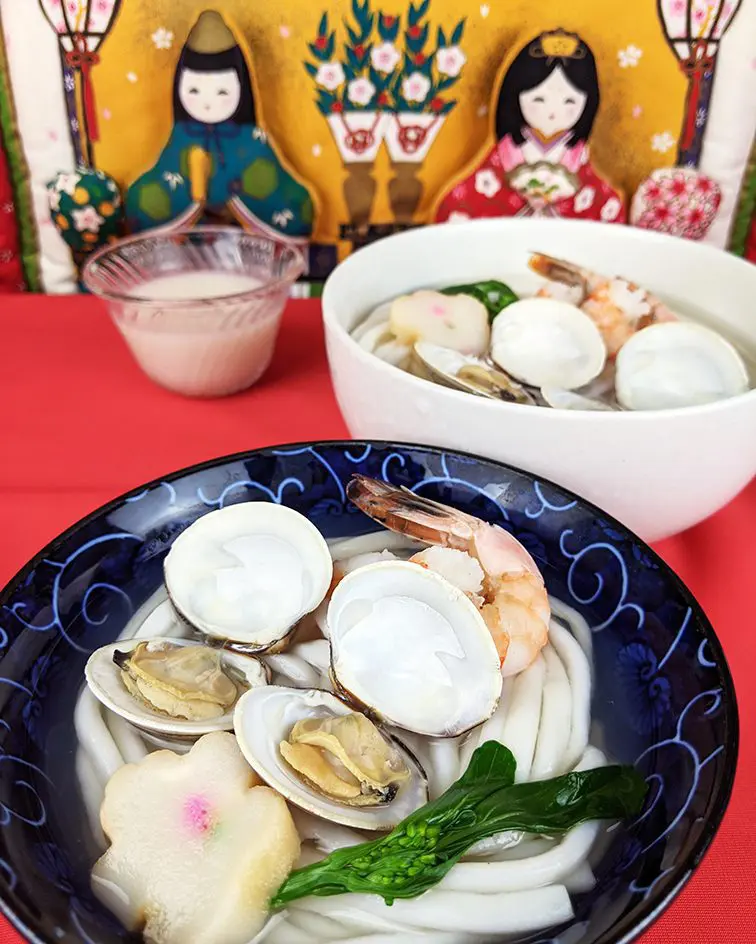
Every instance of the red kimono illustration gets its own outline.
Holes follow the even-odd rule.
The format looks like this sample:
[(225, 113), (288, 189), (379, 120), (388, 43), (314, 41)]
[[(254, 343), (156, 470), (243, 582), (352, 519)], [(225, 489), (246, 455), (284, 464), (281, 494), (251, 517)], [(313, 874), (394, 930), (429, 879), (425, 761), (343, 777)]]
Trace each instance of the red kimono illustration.
[(582, 142), (569, 146), (570, 130), (547, 142), (543, 141), (536, 133), (527, 128), (522, 131), (526, 141), (519, 147), (509, 135), (504, 136), (489, 152), (474, 172), (451, 189), (439, 203), (436, 214), (437, 222), (461, 220), (470, 218), (529, 215), (541, 215), (625, 223), (627, 210), (623, 194), (601, 178), (591, 164), (588, 145)]

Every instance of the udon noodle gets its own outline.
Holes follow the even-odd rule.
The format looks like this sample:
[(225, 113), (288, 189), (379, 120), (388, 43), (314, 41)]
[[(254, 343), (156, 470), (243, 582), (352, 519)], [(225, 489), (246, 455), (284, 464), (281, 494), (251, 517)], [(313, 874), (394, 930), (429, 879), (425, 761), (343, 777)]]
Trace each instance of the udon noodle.
[[(599, 834), (599, 823), (588, 822), (571, 829), (558, 841), (520, 833), (500, 833), (473, 846), (437, 886), (416, 899), (396, 901), (390, 908), (378, 896), (357, 894), (302, 898), (271, 917), (254, 941), (269, 944), (317, 944), (329, 941), (372, 944), (424, 939), (442, 944), (482, 940), (491, 935), (522, 933), (557, 924), (573, 916), (570, 894), (594, 887), (590, 856)], [(505, 743), (517, 759), (517, 782), (603, 766), (607, 758), (589, 742), (592, 679), (591, 632), (583, 616), (553, 597), (550, 639), (540, 656), (522, 673), (506, 679), (498, 708), (485, 723), (458, 738), (432, 738), (403, 731), (400, 736), (427, 772), (431, 801), (445, 791), (465, 770), (475, 748), (489, 740)], [(107, 780), (124, 764), (138, 762), (161, 745), (182, 753), (190, 747), (148, 737), (103, 706), (85, 686), (74, 710), (78, 747), (76, 769), (81, 795), (95, 842), (104, 850), (107, 845), (98, 819)], [(333, 690), (329, 672), (329, 644), (311, 619), (310, 638), (294, 644), (286, 653), (262, 656), (276, 685)], [(373, 838), (370, 834), (332, 822), (292, 806), (291, 811), (302, 842), (299, 867), (316, 862), (335, 850)], [(162, 589), (135, 614), (119, 638), (149, 638), (156, 635), (187, 636), (190, 630), (176, 618)], [(355, 555), (388, 548), (409, 557), (410, 543), (385, 532), (328, 544), (334, 560), (347, 561)]]

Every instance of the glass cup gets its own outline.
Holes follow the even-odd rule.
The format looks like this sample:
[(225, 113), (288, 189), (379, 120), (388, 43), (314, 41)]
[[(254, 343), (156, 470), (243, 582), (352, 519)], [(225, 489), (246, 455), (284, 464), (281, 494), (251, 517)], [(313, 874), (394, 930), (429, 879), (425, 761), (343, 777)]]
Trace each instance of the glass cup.
[(81, 278), (88, 291), (107, 302), (109, 312), (142, 370), (159, 385), (190, 397), (220, 397), (244, 390), (256, 382), (269, 366), (290, 287), (306, 268), (303, 255), (294, 245), (272, 237), (253, 235), (234, 227), (207, 226), (169, 232), (148, 232), (121, 240), (96, 252), (85, 264)]

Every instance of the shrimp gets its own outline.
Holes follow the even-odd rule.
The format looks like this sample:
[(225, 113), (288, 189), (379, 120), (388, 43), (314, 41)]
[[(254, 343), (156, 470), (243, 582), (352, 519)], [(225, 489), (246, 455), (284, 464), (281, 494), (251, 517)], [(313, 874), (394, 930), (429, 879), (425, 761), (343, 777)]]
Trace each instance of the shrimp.
[(514, 537), (504, 530), (453, 508), (416, 495), (410, 491), (359, 475), (354, 475), (346, 488), (349, 499), (366, 514), (392, 531), (405, 534), (416, 540), (434, 546), (416, 554), (409, 560), (438, 572), (466, 593), (478, 608), (492, 636), (502, 663), (502, 674), (506, 676), (518, 673), (531, 664), (548, 641), (550, 606), (542, 575), (530, 554)]
[(626, 279), (618, 277), (609, 278), (559, 259), (546, 255), (537, 253), (532, 255), (529, 264), (531, 269), (555, 284), (541, 287), (536, 296), (554, 298), (575, 304), (589, 316), (600, 330), (610, 356), (614, 356), (625, 342), (638, 330), (657, 322), (678, 320), (676, 315), (662, 302), (649, 292)]

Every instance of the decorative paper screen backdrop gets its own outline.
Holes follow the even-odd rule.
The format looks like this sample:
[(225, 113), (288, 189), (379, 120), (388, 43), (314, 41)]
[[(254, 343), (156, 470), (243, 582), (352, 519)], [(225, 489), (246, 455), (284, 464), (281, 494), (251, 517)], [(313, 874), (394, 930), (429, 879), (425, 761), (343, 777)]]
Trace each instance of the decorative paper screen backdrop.
[(0, 0), (14, 134), (28, 179), (27, 212), (19, 215), (22, 245), (39, 247), (40, 284), (48, 291), (75, 291), (78, 266), (92, 249), (121, 232), (218, 220), (278, 233), (307, 247), (311, 278), (321, 278), (354, 247), (406, 226), (478, 216), (536, 214), (627, 222), (745, 251), (754, 197), (745, 175), (756, 123), (756, 0), (648, 0), (608, 5), (603, 1), (499, 0), (463, 5), (450, 0), (285, 0), (252, 4), (238, 0)]

